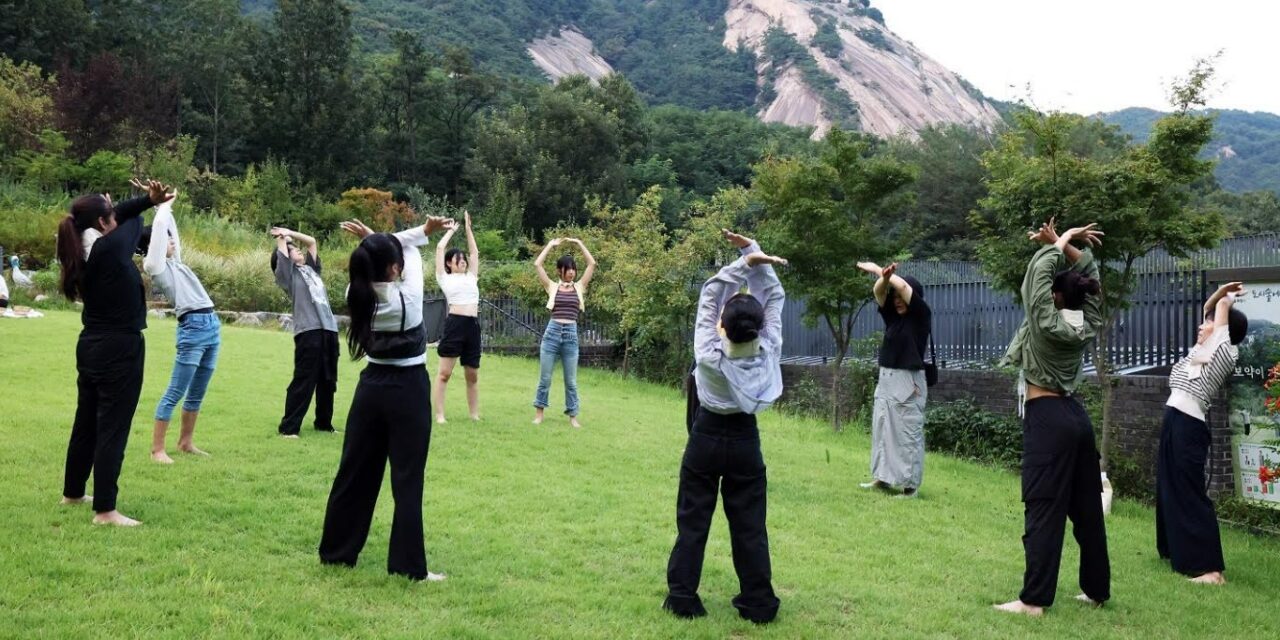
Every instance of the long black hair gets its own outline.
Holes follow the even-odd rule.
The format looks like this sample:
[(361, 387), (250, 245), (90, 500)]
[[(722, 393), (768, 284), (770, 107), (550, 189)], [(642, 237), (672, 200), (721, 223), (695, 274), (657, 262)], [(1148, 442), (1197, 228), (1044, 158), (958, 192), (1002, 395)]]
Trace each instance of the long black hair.
[(346, 298), (351, 318), (347, 336), (348, 349), (354, 361), (366, 356), (366, 348), (372, 336), (374, 315), (378, 304), (377, 294), (374, 288), (375, 283), (390, 281), (390, 272), (392, 265), (403, 269), (404, 262), (403, 250), (399, 241), (392, 234), (376, 233), (365, 237), (352, 253), (349, 264), (349, 276), (350, 282)]
[(1070, 310), (1080, 310), (1088, 296), (1095, 296), (1101, 294), (1101, 285), (1099, 281), (1084, 275), (1078, 271), (1068, 269), (1058, 272), (1055, 276), (1050, 290), (1061, 295), (1063, 307)]
[(72, 202), (69, 213), (59, 223), (57, 234), (57, 254), (60, 266), (60, 289), (67, 299), (75, 300), (81, 297), (81, 288), (86, 267), (86, 261), (81, 234), (88, 229), (98, 227), (99, 220), (113, 216), (114, 208), (111, 202), (105, 197), (99, 194), (81, 196)]

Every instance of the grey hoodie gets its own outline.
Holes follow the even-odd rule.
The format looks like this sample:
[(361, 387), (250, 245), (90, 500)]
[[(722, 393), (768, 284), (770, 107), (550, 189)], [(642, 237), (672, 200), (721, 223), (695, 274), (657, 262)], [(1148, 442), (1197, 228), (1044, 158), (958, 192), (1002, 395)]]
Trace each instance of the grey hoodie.
[[(785, 292), (771, 264), (752, 267), (741, 257), (724, 267), (704, 284), (700, 296), (695, 326), (694, 345), (696, 367), (694, 372), (699, 400), (705, 409), (719, 414), (744, 413), (754, 414), (768, 408), (781, 394), (783, 388), (780, 364), (782, 340), (781, 314), (785, 301)], [(741, 290), (743, 284), (748, 285), (749, 292), (764, 305), (764, 325), (756, 346), (750, 354), (730, 356), (730, 352), (751, 348), (744, 345), (733, 345), (719, 333), (718, 326), (723, 305)], [(754, 243), (740, 250), (742, 256), (761, 249)]]

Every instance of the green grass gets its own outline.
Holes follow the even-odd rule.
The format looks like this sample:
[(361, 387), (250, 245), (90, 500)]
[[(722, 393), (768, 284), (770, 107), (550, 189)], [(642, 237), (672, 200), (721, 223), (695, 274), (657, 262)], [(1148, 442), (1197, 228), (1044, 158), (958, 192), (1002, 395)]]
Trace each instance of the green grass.
[[(738, 619), (729, 602), (736, 589), (723, 515), (715, 518), (701, 592), (711, 615), (690, 623), (661, 612), (667, 555), (674, 537), (674, 502), (684, 437), (683, 404), (677, 392), (594, 370), (581, 372), (584, 430), (572, 431), (557, 412), (539, 429), (529, 425), (536, 362), (486, 356), (481, 376), (484, 423), (467, 424), (460, 376), (450, 388), (449, 405), (454, 422), (434, 429), (424, 498), (426, 541), (432, 569), (450, 574), (443, 584), (414, 584), (384, 573), (392, 497), (385, 487), (362, 563), (354, 570), (320, 567), (315, 550), (342, 437), (305, 431), (299, 441), (274, 436), (291, 365), (291, 340), (287, 334), (240, 328), (225, 328), (222, 360), (203, 410), (197, 441), (213, 458), (180, 457), (167, 468), (147, 461), (151, 413), (170, 372), (174, 323), (150, 320), (146, 381), (121, 477), (120, 510), (146, 522), (136, 530), (94, 527), (88, 507), (59, 507), (66, 439), (73, 412), (75, 313), (52, 312), (42, 320), (0, 320), (0, 514), (0, 606), (3, 637), (283, 637), (602, 638), (701, 637), (845, 638), (1044, 637), (1211, 638), (1256, 636), (1275, 609), (1275, 576), (1280, 575), (1280, 541), (1224, 529), (1228, 587), (1190, 585), (1155, 557), (1152, 510), (1124, 502), (1108, 520), (1114, 600), (1100, 611), (1074, 603), (1077, 556), (1069, 536), (1056, 607), (1042, 620), (993, 613), (989, 605), (1015, 597), (1022, 581), (1021, 514), (1016, 475), (931, 454), (920, 500), (904, 501), (856, 489), (866, 473), (868, 439), (860, 433), (835, 434), (819, 423), (768, 412), (761, 420), (763, 445), (770, 471), (769, 522), (775, 585), (783, 606), (777, 623), (759, 628)], [(346, 361), (340, 373), (338, 412), (344, 417), (359, 367)]]

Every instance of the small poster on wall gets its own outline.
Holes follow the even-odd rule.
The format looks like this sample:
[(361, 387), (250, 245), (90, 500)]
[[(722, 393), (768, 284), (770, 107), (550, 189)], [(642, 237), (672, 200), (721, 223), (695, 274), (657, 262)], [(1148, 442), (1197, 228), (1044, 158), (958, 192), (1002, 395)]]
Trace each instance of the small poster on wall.
[(1233, 433), (1232, 444), (1237, 494), (1246, 499), (1260, 501), (1280, 507), (1280, 277), (1251, 282), (1246, 278), (1235, 278), (1245, 280), (1245, 293), (1236, 303), (1236, 307), (1249, 317), (1249, 331), (1246, 340), (1239, 346), (1240, 355), (1230, 389), (1230, 421)]

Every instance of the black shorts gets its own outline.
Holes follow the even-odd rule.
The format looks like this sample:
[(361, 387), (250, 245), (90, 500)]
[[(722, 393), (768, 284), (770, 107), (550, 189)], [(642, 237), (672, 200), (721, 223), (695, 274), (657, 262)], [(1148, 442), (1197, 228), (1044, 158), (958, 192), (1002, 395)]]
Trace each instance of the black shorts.
[(445, 321), (443, 335), (437, 347), (438, 356), (442, 358), (460, 358), (461, 363), (464, 367), (479, 368), (481, 356), (481, 332), (478, 318), (474, 317), (449, 314)]

